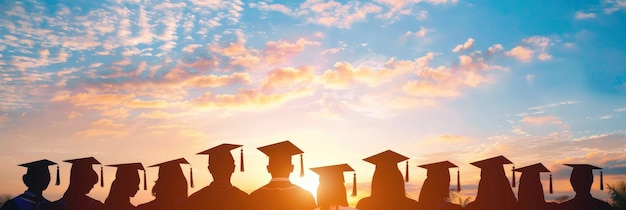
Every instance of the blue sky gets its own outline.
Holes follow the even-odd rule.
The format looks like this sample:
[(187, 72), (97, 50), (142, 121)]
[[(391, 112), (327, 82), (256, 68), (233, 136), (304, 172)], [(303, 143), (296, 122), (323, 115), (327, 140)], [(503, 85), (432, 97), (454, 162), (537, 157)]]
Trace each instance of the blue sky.
[[(44, 158), (58, 161), (92, 155), (107, 164), (139, 161), (149, 165), (183, 156), (202, 168), (206, 160), (193, 154), (221, 143), (243, 144), (249, 156), (249, 172), (235, 175), (232, 182), (249, 192), (262, 185), (268, 177), (246, 178), (247, 174), (264, 174), (264, 155), (253, 148), (288, 139), (305, 150), (309, 167), (347, 162), (357, 169), (365, 187), (360, 195), (367, 195), (367, 181), (374, 168), (360, 159), (388, 149), (410, 156), (412, 165), (448, 160), (462, 166), (464, 184), (471, 186), (478, 183), (478, 170), (467, 163), (502, 154), (520, 166), (542, 162), (556, 173), (556, 195), (572, 194), (568, 181), (569, 169), (561, 164), (574, 162), (594, 164), (605, 168), (606, 184), (625, 178), (626, 53), (626, 2), (621, 0), (579, 1), (503, 1), (413, 0), (335, 1), (322, 0), (253, 2), (210, 0), (169, 1), (113, 0), (100, 2), (72, 1), (0, 1), (0, 140), (0, 167), (8, 172), (0, 175), (0, 183), (16, 195), (24, 186), (14, 182), (23, 172), (16, 164)], [(416, 199), (424, 172), (416, 169), (410, 174), (415, 181), (408, 184), (409, 196)], [(314, 190), (316, 177), (309, 175), (304, 178), (293, 178), (295, 182)], [(64, 190), (63, 186), (48, 190), (49, 197), (58, 198)], [(92, 196), (103, 199), (108, 191), (104, 189), (93, 189)], [(138, 194), (134, 202), (141, 203), (151, 197), (148, 192)], [(201, 177), (208, 177), (208, 171), (194, 170)], [(594, 195), (606, 198), (607, 193), (595, 190)], [(470, 186), (464, 193), (472, 197), (475, 193)], [(207, 185), (210, 177), (196, 183)]]

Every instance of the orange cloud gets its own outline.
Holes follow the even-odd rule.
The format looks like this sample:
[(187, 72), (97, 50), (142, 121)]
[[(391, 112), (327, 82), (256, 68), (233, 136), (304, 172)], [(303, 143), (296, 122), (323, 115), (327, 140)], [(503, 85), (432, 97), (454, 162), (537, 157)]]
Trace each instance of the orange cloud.
[(474, 44), (474, 41), (476, 41), (472, 38), (468, 38), (466, 42), (462, 44), (457, 45), (452, 51), (454, 52), (458, 52), (470, 49)]
[(308, 89), (302, 89), (285, 93), (265, 94), (255, 89), (241, 89), (235, 94), (226, 94), (214, 95), (207, 93), (190, 101), (190, 105), (195, 108), (210, 109), (248, 109), (250, 108), (255, 109), (267, 107), (273, 107), (284, 103), (289, 100), (312, 94), (312, 90)]
[(344, 62), (338, 62), (334, 65), (334, 69), (327, 70), (319, 77), (324, 87), (332, 89), (344, 89), (349, 88), (359, 83), (363, 83), (369, 86), (376, 86), (391, 81), (393, 77), (402, 72), (400, 72), (385, 68), (375, 70), (369, 67), (362, 66), (355, 68), (350, 63)]
[(422, 81), (410, 81), (406, 83), (402, 88), (406, 93), (414, 96), (429, 97), (445, 97), (447, 98), (456, 97), (460, 95), (456, 88), (446, 87), (440, 85), (436, 83), (428, 81)]
[(522, 46), (516, 46), (516, 47), (512, 49), (509, 51), (505, 52), (505, 55), (514, 57), (515, 58), (519, 60), (524, 62), (528, 62), (532, 59), (534, 52), (533, 50)]
[(183, 82), (183, 85), (191, 87), (201, 88), (206, 87), (218, 87), (227, 85), (232, 84), (237, 82), (248, 83), (252, 81), (247, 73), (243, 72), (237, 72), (230, 75), (223, 75), (219, 76), (215, 75), (203, 75), (197, 76), (190, 78)]
[(520, 122), (528, 123), (531, 124), (535, 125), (550, 124), (554, 124), (558, 125), (563, 123), (562, 122), (558, 117), (554, 116), (525, 116)]
[(297, 68), (288, 67), (275, 69), (269, 72), (268, 76), (261, 86), (261, 89), (269, 89), (286, 86), (292, 86), (298, 84), (304, 83), (309, 84), (313, 81), (314, 77), (314, 68), (311, 66), (302, 66)]
[(79, 93), (74, 95), (66, 94), (61, 93), (61, 94), (55, 96), (49, 101), (54, 102), (59, 102), (66, 101), (76, 106), (82, 106), (103, 105), (118, 105), (125, 101), (132, 99), (133, 95), (108, 94)]

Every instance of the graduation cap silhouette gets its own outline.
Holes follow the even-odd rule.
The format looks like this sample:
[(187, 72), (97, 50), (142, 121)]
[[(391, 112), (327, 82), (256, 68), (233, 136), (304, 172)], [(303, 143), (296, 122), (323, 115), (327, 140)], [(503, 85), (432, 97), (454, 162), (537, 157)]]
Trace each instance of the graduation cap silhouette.
[[(603, 168), (587, 164), (563, 164), (565, 165), (573, 168), (572, 172), (572, 176), (589, 176), (589, 174), (592, 178), (593, 176), (592, 170), (600, 170)], [(603, 183), (603, 175), (602, 171), (600, 171), (600, 190), (604, 190)]]
[(60, 185), (60, 178), (59, 167), (57, 163), (51, 161), (46, 159), (36, 161), (22, 164), (18, 165), (19, 166), (26, 167), (28, 171), (27, 172), (27, 173), (31, 171), (41, 171), (48, 170), (49, 165), (57, 165), (56, 178), (55, 186), (56, 185)]
[[(422, 168), (427, 169), (427, 176), (434, 176), (432, 177), (441, 176), (450, 176), (449, 169), (450, 168), (458, 168), (458, 166), (448, 161), (441, 161), (443, 162), (439, 162), (421, 165), (417, 166)], [(460, 173), (457, 169), (457, 192), (461, 192), (460, 179)]]
[(231, 153), (231, 150), (238, 148), (242, 148), (240, 150), (240, 171), (243, 172), (244, 170), (244, 166), (243, 149), (242, 145), (228, 144), (223, 144), (216, 146), (207, 150), (197, 153), (199, 155), (208, 155), (209, 161), (208, 159), (209, 165), (215, 164), (219, 164), (228, 163), (234, 162), (234, 159)]
[[(489, 171), (493, 171), (502, 169), (502, 165), (507, 164), (513, 164), (510, 160), (505, 157), (501, 155), (499, 156), (498, 156), (482, 160), (470, 163), (470, 164), (475, 166), (479, 168), (481, 168), (481, 170)], [(515, 187), (515, 171), (513, 171), (512, 175), (513, 177), (512, 186)], [(512, 169), (515, 170), (515, 167)]]
[[(337, 165), (333, 165), (313, 168), (309, 168), (311, 170), (319, 175), (319, 181), (320, 185), (324, 184), (345, 183), (344, 172), (354, 171), (354, 169), (347, 164), (341, 164)], [(356, 175), (354, 172), (353, 177), (353, 189), (352, 196), (356, 196)]]
[(144, 190), (147, 190), (147, 184), (146, 171), (141, 163), (127, 163), (125, 164), (106, 165), (108, 166), (117, 168), (116, 175), (116, 179), (120, 177), (136, 174), (139, 170), (143, 170), (143, 175), (144, 183), (143, 188), (144, 186)]
[(163, 170), (164, 171), (182, 171), (180, 164), (186, 164), (190, 165), (190, 185), (193, 189), (194, 185), (193, 176), (193, 171), (191, 166), (189, 162), (184, 158), (180, 158), (174, 160), (168, 161), (161, 163), (149, 166), (150, 167), (159, 167), (159, 171)]
[[(385, 151), (377, 154), (363, 159), (365, 161), (373, 164), (377, 166), (377, 170), (379, 166), (382, 167), (393, 166), (397, 167), (397, 164), (402, 161), (408, 160), (409, 158), (405, 156), (390, 150)], [(406, 162), (405, 173), (405, 182), (409, 182), (409, 172), (408, 161)]]
[(76, 171), (79, 173), (84, 173), (89, 171), (93, 171), (92, 165), (97, 164), (101, 165), (100, 170), (100, 186), (104, 188), (103, 169), (102, 165), (99, 161), (92, 157), (88, 157), (84, 158), (74, 159), (68, 160), (64, 160), (64, 162), (72, 163), (72, 167), (71, 171)]
[[(514, 171), (523, 173), (522, 174), (522, 176), (534, 176), (539, 177), (539, 173), (544, 172), (550, 172), (543, 164), (539, 163), (531, 165), (520, 168), (515, 169)], [(552, 194), (553, 192), (552, 176), (550, 173), (549, 180), (549, 193)]]
[(257, 148), (259, 150), (268, 156), (270, 165), (275, 164), (291, 164), (291, 159), (293, 155), (300, 154), (300, 177), (304, 177), (303, 158), (303, 154), (304, 152), (288, 140), (284, 141), (278, 143), (272, 144)]

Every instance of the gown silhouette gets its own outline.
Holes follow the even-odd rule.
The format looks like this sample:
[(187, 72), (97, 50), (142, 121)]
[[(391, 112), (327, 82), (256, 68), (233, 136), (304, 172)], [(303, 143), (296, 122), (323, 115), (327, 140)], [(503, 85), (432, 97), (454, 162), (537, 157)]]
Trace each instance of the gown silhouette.
[[(208, 186), (203, 188), (190, 196), (186, 203), (187, 210), (199, 209), (226, 210), (239, 210), (246, 209), (248, 204), (248, 194), (231, 184), (230, 180), (235, 169), (234, 160), (230, 151), (237, 148), (241, 147), (241, 145), (225, 144), (220, 145), (199, 153), (197, 154), (205, 154), (209, 156), (209, 164), (208, 168), (214, 180)], [(240, 157), (244, 157), (242, 153)], [(243, 172), (243, 165), (241, 169)]]
[(115, 179), (112, 183), (111, 188), (109, 194), (104, 203), (108, 210), (133, 210), (137, 208), (130, 203), (130, 198), (135, 196), (139, 189), (140, 179), (138, 172), (138, 170), (144, 170), (144, 187), (146, 187), (145, 180), (145, 169), (141, 163), (129, 163), (127, 164), (109, 165), (107, 166), (117, 167)]
[[(583, 209), (604, 210), (608, 210), (613, 209), (608, 203), (598, 199), (592, 197), (590, 192), (594, 177), (593, 176), (592, 170), (601, 168), (592, 165), (584, 164), (564, 164), (567, 166), (573, 167), (573, 169), (570, 178), (570, 182), (576, 194), (574, 198), (558, 205), (558, 209), (563, 210), (576, 210)], [(601, 175), (601, 180), (600, 184), (602, 190), (603, 188), (602, 173)]]
[[(519, 183), (518, 192), (518, 210), (539, 210), (556, 209), (556, 203), (549, 203), (545, 202), (543, 187), (540, 178), (540, 172), (550, 172), (543, 164), (539, 163), (520, 168), (513, 170), (517, 172), (522, 172)], [(550, 191), (552, 194), (552, 179), (550, 174)]]
[[(43, 197), (42, 193), (48, 186), (51, 180), (48, 166), (58, 164), (46, 159), (36, 161), (19, 165), (27, 168), (27, 172), (23, 177), (23, 182), (28, 188), (24, 193), (4, 203), (0, 210), (33, 210), (48, 209), (51, 202)], [(56, 185), (59, 185), (58, 166), (57, 167), (57, 178)]]
[(406, 197), (403, 177), (396, 164), (409, 158), (389, 150), (364, 159), (366, 161), (376, 165), (372, 180), (371, 195), (372, 196), (363, 198), (358, 202), (356, 208), (360, 210), (389, 210), (387, 209), (403, 210), (418, 209), (418, 205), (417, 201)]
[(505, 210), (513, 210), (517, 209), (517, 200), (509, 184), (509, 181), (506, 176), (502, 164), (512, 164), (512, 162), (503, 156), (498, 156), (491, 158), (471, 163), (474, 166), (481, 168), (481, 176), (478, 187), (476, 199), (465, 207), (465, 209), (476, 210), (490, 210), (494, 209)]
[(344, 185), (345, 181), (343, 173), (347, 171), (354, 171), (354, 169), (347, 164), (338, 164), (340, 165), (335, 165), (320, 167), (312, 168), (310, 169), (319, 175), (319, 185), (317, 191), (317, 206), (318, 206), (315, 210), (352, 210), (355, 208), (349, 208), (346, 195), (346, 190)]
[(159, 167), (158, 178), (152, 189), (152, 193), (155, 199), (149, 202), (137, 206), (136, 210), (165, 210), (184, 209), (184, 203), (187, 198), (188, 189), (187, 185), (187, 181), (179, 164), (189, 164), (186, 159), (182, 158), (177, 159), (154, 165), (148, 167)]
[[(293, 170), (293, 166), (291, 162), (292, 155), (301, 154), (304, 152), (287, 140), (279, 143), (257, 148), (262, 152), (266, 154), (269, 158), (269, 163), (267, 167), (268, 172), (273, 176), (269, 183), (254, 191), (250, 195), (250, 200), (249, 209), (262, 210), (311, 210), (316, 208), (315, 200), (312, 194), (298, 186), (291, 183), (288, 177)], [(303, 175), (303, 169), (301, 163), (301, 175)], [(302, 164), (302, 155), (301, 162)]]
[[(449, 197), (450, 177), (449, 168), (458, 167), (449, 161), (440, 162), (421, 165), (419, 167), (427, 169), (427, 176), (421, 189), (418, 203), (419, 209), (434, 210), (455, 210), (463, 208), (457, 204), (453, 204), (448, 201)], [(458, 189), (461, 186), (457, 186)]]
[[(93, 169), (92, 164), (102, 164), (93, 157), (69, 160), (65, 160), (64, 162), (68, 162), (72, 164), (70, 175), (70, 181), (69, 186), (62, 198), (56, 201), (51, 204), (51, 209), (60, 210), (83, 210), (87, 209), (94, 210), (100, 210), (105, 208), (103, 203), (88, 196), (87, 195), (98, 181), (98, 176)], [(100, 176), (100, 180), (101, 188), (103, 185), (103, 180)], [(102, 177), (102, 168), (101, 169), (101, 175)]]

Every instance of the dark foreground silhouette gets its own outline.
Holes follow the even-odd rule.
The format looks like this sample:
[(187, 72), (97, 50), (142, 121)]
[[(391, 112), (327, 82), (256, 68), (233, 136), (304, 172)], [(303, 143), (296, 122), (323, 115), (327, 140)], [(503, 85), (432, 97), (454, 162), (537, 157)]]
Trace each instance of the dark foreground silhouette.
[[(153, 200), (135, 207), (130, 202), (140, 188), (141, 179), (138, 170), (144, 170), (143, 189), (147, 189), (145, 169), (141, 163), (109, 165), (117, 168), (116, 175), (104, 204), (87, 195), (98, 181), (104, 186), (101, 165), (99, 178), (92, 165), (101, 163), (93, 157), (75, 159), (63, 161), (72, 164), (69, 179), (69, 186), (61, 199), (51, 202), (42, 196), (51, 181), (49, 166), (57, 164), (45, 159), (18, 165), (28, 168), (22, 179), (27, 188), (25, 192), (5, 203), (0, 210), (129, 210), (134, 209), (145, 210), (200, 209), (235, 210), (350, 210), (346, 194), (344, 172), (355, 170), (347, 164), (343, 164), (311, 168), (311, 170), (319, 175), (319, 185), (317, 193), (317, 204), (311, 193), (291, 183), (288, 177), (293, 171), (292, 156), (300, 154), (300, 175), (304, 173), (302, 156), (304, 152), (289, 141), (285, 141), (257, 148), (269, 157), (267, 168), (272, 178), (269, 183), (256, 190), (249, 195), (231, 184), (231, 177), (236, 167), (231, 151), (243, 145), (222, 144), (199, 153), (208, 156), (208, 169), (213, 179), (209, 185), (188, 197), (188, 183), (180, 164), (190, 164), (183, 158), (149, 166), (158, 168), (158, 178), (152, 188)], [(476, 199), (464, 208), (474, 210), (555, 210), (606, 210), (611, 209), (610, 204), (592, 197), (590, 192), (594, 179), (592, 171), (601, 168), (586, 164), (565, 164), (573, 168), (570, 179), (571, 184), (576, 194), (575, 198), (560, 204), (546, 202), (539, 174), (551, 172), (542, 164), (538, 163), (513, 170), (513, 177), (511, 185), (505, 174), (503, 165), (513, 163), (502, 155), (470, 163), (481, 169)], [(450, 203), (448, 198), (451, 179), (449, 169), (459, 166), (447, 161), (426, 164), (418, 166), (427, 170), (427, 177), (424, 181), (418, 202), (406, 196), (404, 181), (408, 180), (408, 161), (404, 180), (402, 174), (398, 168), (398, 163), (410, 159), (391, 150), (387, 150), (362, 160), (376, 165), (371, 182), (371, 196), (360, 199), (356, 207), (361, 210), (402, 210), (406, 209), (433, 210), (461, 210), (461, 206)], [(521, 172), (517, 199), (512, 190), (516, 183), (515, 172)], [(353, 174), (353, 196), (356, 192), (356, 174)], [(193, 188), (193, 174), (190, 166), (189, 183)], [(243, 149), (241, 149), (240, 169), (243, 173)], [(457, 191), (460, 191), (460, 176), (457, 170)], [(59, 171), (57, 166), (56, 186), (60, 183)], [(600, 187), (603, 187), (602, 171), (600, 173)], [(550, 174), (550, 193), (552, 193), (552, 178)]]

